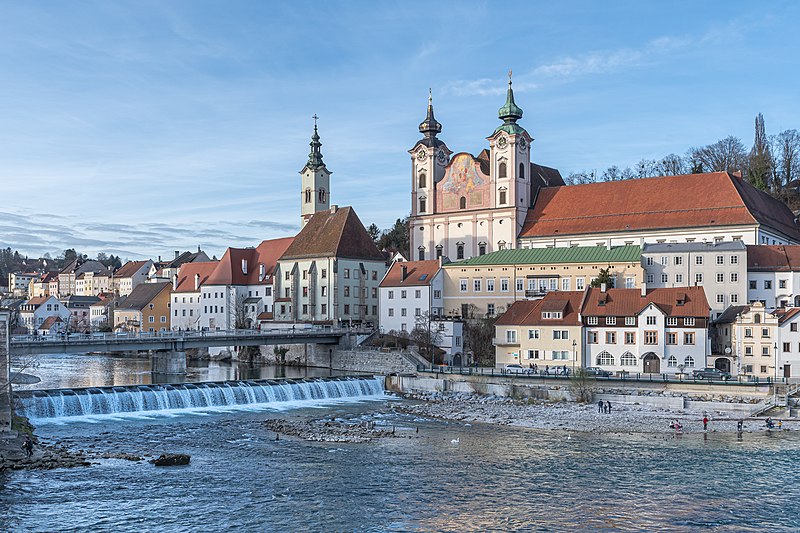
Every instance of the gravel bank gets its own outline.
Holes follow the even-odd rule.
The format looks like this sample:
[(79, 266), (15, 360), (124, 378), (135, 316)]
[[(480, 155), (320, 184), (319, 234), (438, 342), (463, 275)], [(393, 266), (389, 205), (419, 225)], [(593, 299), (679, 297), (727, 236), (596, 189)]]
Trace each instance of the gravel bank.
[(399, 438), (408, 436), (396, 431), (394, 427), (378, 426), (371, 422), (334, 419), (306, 420), (266, 419), (265, 426), (277, 434), (304, 439), (308, 441), (364, 443), (375, 439), (395, 437)]
[[(581, 404), (569, 402), (520, 402), (506, 398), (477, 396), (465, 394), (430, 393), (407, 395), (406, 398), (423, 401), (416, 404), (391, 404), (393, 410), (421, 417), (473, 422), (489, 423), (552, 430), (604, 433), (674, 433), (669, 426), (672, 420), (678, 419), (683, 426), (684, 433), (703, 433), (702, 420), (704, 413), (688, 411), (671, 411), (640, 406), (613, 405), (611, 414), (599, 413), (597, 404)], [(706, 412), (709, 419), (708, 431), (737, 433), (738, 418), (722, 412)], [(744, 421), (744, 432), (765, 431), (764, 419), (749, 419)], [(800, 430), (800, 421), (783, 421), (782, 430)]]

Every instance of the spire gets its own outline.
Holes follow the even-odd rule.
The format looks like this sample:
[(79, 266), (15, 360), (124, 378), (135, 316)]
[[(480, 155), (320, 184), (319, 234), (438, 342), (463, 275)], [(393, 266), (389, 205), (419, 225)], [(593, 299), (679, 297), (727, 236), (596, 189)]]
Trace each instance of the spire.
[(306, 166), (314, 170), (324, 167), (325, 165), (322, 159), (322, 155), (320, 150), (321, 146), (320, 138), (318, 134), (317, 125), (318, 116), (316, 114), (312, 117), (314, 120), (314, 132), (312, 136), (310, 145), (312, 150), (309, 154), (309, 158)]
[(496, 131), (501, 130), (511, 134), (516, 134), (525, 130), (515, 122), (523, 116), (523, 110), (517, 106), (514, 100), (514, 96), (512, 86), (512, 70), (508, 71), (508, 83), (507, 98), (504, 106), (499, 109), (498, 114), (499, 118), (504, 121), (504, 124), (498, 127)]
[(441, 132), (442, 128), (441, 124), (435, 119), (432, 102), (432, 92), (429, 88), (429, 98), (426, 118), (419, 126), (419, 131), (427, 138), (435, 138), (437, 134)]

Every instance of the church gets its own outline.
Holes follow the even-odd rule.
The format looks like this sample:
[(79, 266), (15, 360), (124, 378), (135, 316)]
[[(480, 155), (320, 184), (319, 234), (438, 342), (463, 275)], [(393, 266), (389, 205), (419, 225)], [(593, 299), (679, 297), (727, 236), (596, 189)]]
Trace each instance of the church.
[(430, 97), (426, 117), (419, 127), (422, 137), (409, 152), (412, 160), (411, 214), (409, 220), (410, 256), (421, 261), (443, 257), (458, 261), (504, 249), (589, 246), (642, 246), (647, 243), (710, 242), (742, 241), (746, 244), (800, 244), (800, 232), (793, 214), (785, 204), (753, 186), (738, 173), (718, 172), (566, 186), (558, 170), (531, 162), (532, 137), (520, 123), (524, 111), (516, 104), (509, 74), (506, 102), (497, 113), (502, 122), (487, 139), (489, 146), (476, 156), (463, 152), (455, 153), (438, 137), (443, 127), (436, 119)]

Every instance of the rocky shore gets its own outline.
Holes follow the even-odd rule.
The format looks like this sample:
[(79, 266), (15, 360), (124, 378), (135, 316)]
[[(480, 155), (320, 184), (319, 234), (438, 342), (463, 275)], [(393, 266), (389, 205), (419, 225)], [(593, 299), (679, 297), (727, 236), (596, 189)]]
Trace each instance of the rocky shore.
[[(636, 405), (612, 405), (611, 414), (599, 413), (597, 404), (537, 401), (525, 402), (491, 396), (481, 396), (458, 393), (427, 393), (407, 395), (407, 399), (422, 400), (418, 403), (394, 403), (389, 406), (395, 411), (420, 417), (471, 422), (489, 423), (549, 430), (561, 430), (574, 432), (617, 433), (672, 433), (670, 422), (677, 419), (683, 426), (683, 433), (703, 433), (703, 414), (709, 417), (708, 431), (737, 433), (738, 418), (722, 412), (671, 411)], [(745, 419), (744, 432), (765, 431), (765, 422), (761, 419)], [(781, 429), (791, 431), (800, 430), (800, 421), (783, 421)]]
[(267, 419), (264, 424), (269, 430), (274, 431), (276, 435), (281, 435), (303, 439), (308, 441), (327, 442), (365, 443), (382, 438), (395, 438), (408, 437), (409, 435), (400, 433), (390, 426), (377, 426), (374, 422), (333, 419), (303, 420)]
[(81, 451), (73, 451), (61, 445), (53, 444), (37, 443), (34, 447), (32, 456), (28, 458), (22, 447), (24, 440), (24, 434), (13, 437), (7, 437), (0, 440), (0, 472), (12, 470), (70, 468), (90, 465), (89, 457)]

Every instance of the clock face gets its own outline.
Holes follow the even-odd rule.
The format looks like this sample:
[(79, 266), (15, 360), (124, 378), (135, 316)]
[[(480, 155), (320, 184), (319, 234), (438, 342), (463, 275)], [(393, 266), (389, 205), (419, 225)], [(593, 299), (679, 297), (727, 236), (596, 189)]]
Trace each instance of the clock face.
[(440, 149), (437, 154), (438, 161), (441, 163), (445, 163), (447, 159), (447, 156), (445, 152), (441, 149)]
[(503, 147), (504, 149), (507, 145), (507, 139), (503, 136), (501, 136), (498, 140), (497, 142), (497, 146), (502, 149)]
[(426, 153), (424, 149), (420, 149), (417, 153), (417, 156), (418, 160), (422, 161), (423, 160), (426, 158)]
[(522, 137), (518, 143), (521, 149), (522, 150), (524, 151), (527, 147), (527, 143), (524, 137)]

